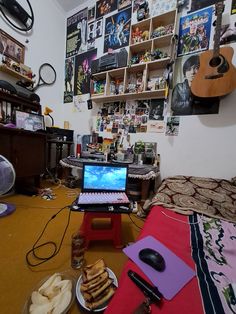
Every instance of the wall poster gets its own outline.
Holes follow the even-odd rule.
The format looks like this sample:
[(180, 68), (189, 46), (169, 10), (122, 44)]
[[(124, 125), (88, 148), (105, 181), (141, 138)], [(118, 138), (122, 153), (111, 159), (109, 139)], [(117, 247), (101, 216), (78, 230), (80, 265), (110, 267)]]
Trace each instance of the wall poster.
[(232, 0), (231, 13), (232, 14), (236, 14), (236, 0)]
[(80, 11), (67, 19), (67, 25), (66, 46), (66, 58), (70, 57), (77, 54), (87, 50), (87, 20), (88, 10), (87, 8), (85, 9)]
[(127, 9), (122, 11), (121, 11), (114, 15), (110, 17), (106, 18), (105, 27), (104, 49), (104, 53), (106, 53), (109, 49), (113, 49), (113, 50), (121, 48), (129, 45), (130, 30), (131, 18), (131, 7)]
[(209, 6), (209, 8), (196, 12), (180, 18), (179, 35), (178, 52), (178, 56), (208, 49), (210, 37), (211, 29), (212, 16), (213, 8)]
[(64, 99), (64, 103), (69, 103), (73, 101), (74, 89), (74, 85), (73, 87), (74, 81), (74, 58), (69, 58), (65, 60), (65, 82)]
[(174, 72), (178, 74), (178, 77), (176, 79), (176, 84), (173, 89), (171, 100), (172, 116), (190, 115), (213, 114), (217, 114), (219, 110), (219, 97), (203, 98), (194, 96), (191, 92), (191, 84), (199, 68), (200, 64), (199, 55), (195, 54), (196, 55), (187, 56), (180, 58), (176, 59), (176, 71)]
[(191, 11), (196, 11), (203, 8), (213, 5), (218, 1), (214, 0), (200, 0), (202, 1), (196, 0), (192, 0), (191, 3)]
[(96, 19), (97, 19), (117, 9), (117, 0), (98, 0), (96, 4)]
[(93, 49), (93, 50), (87, 52), (76, 56), (75, 59), (75, 63), (74, 84), (74, 95), (79, 95), (86, 94), (90, 93), (90, 84), (91, 66), (91, 62), (97, 58), (97, 49)]

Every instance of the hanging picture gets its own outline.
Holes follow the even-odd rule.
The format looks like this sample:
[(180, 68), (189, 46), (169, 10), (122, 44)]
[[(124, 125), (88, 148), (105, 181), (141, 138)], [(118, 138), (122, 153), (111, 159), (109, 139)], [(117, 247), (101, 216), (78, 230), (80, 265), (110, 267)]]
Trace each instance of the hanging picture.
[(87, 52), (76, 56), (75, 59), (75, 63), (74, 84), (74, 95), (80, 95), (90, 93), (90, 84), (91, 68), (91, 64), (92, 60), (95, 60), (97, 56), (97, 49), (93, 49), (93, 50)]
[(102, 36), (103, 34), (103, 18), (96, 20), (95, 23), (95, 38), (98, 38)]
[(134, 0), (133, 3), (133, 12), (136, 12), (138, 10), (139, 6), (143, 1), (144, 0)]
[(128, 6), (131, 6), (132, 5), (132, 1), (130, 0), (118, 0), (118, 10), (121, 10)]
[(66, 58), (70, 57), (77, 54), (87, 50), (87, 20), (88, 10), (87, 8), (85, 9), (80, 11), (67, 19), (67, 25), (66, 46)]
[(94, 49), (95, 45), (95, 23), (93, 22), (89, 24), (88, 25), (88, 31), (87, 36), (88, 34), (87, 43), (87, 48), (88, 50), (93, 49)]
[(121, 11), (114, 15), (110, 17), (106, 18), (105, 27), (104, 49), (104, 53), (111, 49), (113, 50), (121, 48), (129, 45), (130, 28), (131, 18), (131, 8), (128, 8), (128, 9)]
[(117, 0), (98, 0), (96, 4), (96, 17), (97, 19), (117, 9)]
[(231, 13), (232, 14), (236, 14), (236, 0), (232, 0)]
[(73, 86), (74, 82), (74, 58), (70, 58), (65, 60), (65, 82), (64, 99), (64, 103), (69, 103), (73, 101), (74, 90)]
[(231, 43), (236, 42), (236, 23), (232, 23), (230, 24), (222, 25), (221, 27), (220, 44), (221, 45), (223, 45)]
[(180, 118), (178, 117), (167, 117), (166, 130), (166, 131), (165, 135), (168, 136), (177, 136), (179, 132), (179, 130)]
[(190, 115), (213, 114), (217, 114), (219, 110), (219, 97), (206, 98), (202, 98), (194, 96), (191, 92), (191, 84), (200, 66), (199, 54), (189, 56), (185, 56), (176, 60), (176, 68), (175, 72), (179, 76), (175, 79), (176, 83), (173, 89), (171, 100), (171, 108), (173, 116)]
[(165, 13), (176, 9), (176, 0), (168, 0), (170, 1), (162, 0), (152, 0), (151, 13), (152, 16), (160, 15)]
[(164, 99), (152, 99), (150, 102), (149, 120), (163, 120), (164, 118), (163, 114), (164, 104)]
[(213, 5), (218, 1), (214, 0), (200, 0), (202, 1), (196, 0), (192, 0), (191, 3), (191, 11), (196, 11), (209, 6)]
[(23, 45), (12, 37), (2, 30), (0, 28), (0, 53), (7, 57), (8, 57), (15, 61), (19, 63), (24, 63), (25, 46)]
[(164, 121), (158, 121), (150, 120), (148, 123), (147, 128), (147, 132), (154, 133), (164, 133), (165, 128), (165, 124)]
[(211, 29), (212, 15), (213, 9), (214, 8), (210, 7), (208, 8), (180, 18), (179, 35), (178, 52), (178, 56), (191, 53), (200, 51), (207, 50), (209, 46), (209, 44)]
[(90, 8), (88, 8), (88, 21), (94, 20), (95, 16), (95, 6), (94, 6)]

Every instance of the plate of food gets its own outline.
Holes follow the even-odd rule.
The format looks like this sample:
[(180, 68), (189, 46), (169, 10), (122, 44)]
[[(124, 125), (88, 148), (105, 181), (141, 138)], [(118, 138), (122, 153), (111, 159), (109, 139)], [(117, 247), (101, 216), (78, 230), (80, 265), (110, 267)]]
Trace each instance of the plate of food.
[(76, 287), (76, 296), (81, 306), (85, 309), (89, 311), (97, 312), (102, 311), (106, 308), (111, 298), (115, 292), (118, 286), (118, 282), (116, 277), (110, 268), (106, 267), (105, 263), (103, 259), (99, 259), (98, 261), (83, 268), (82, 273), (77, 282)]
[(76, 282), (75, 278), (66, 272), (62, 273), (55, 273), (45, 278), (36, 285), (33, 289), (26, 301), (23, 310), (23, 314), (36, 313), (58, 313), (63, 314), (67, 313), (69, 309), (72, 305), (75, 299), (75, 290)]

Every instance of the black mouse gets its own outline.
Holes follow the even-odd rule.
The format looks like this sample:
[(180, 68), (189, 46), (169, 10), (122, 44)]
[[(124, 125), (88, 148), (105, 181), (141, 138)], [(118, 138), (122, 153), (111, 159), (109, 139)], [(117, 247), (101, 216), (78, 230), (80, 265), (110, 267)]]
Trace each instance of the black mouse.
[(162, 272), (160, 271), (164, 271), (165, 267), (165, 261), (161, 254), (154, 250), (154, 249), (149, 248), (145, 248), (139, 251), (139, 256), (140, 260), (152, 267), (156, 270)]

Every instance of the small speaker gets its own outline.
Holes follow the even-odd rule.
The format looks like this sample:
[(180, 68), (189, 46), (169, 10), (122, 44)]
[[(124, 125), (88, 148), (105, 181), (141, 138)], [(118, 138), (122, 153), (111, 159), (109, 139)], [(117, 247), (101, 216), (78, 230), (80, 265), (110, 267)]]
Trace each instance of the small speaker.
[(91, 65), (91, 72), (92, 74), (100, 72), (99, 71), (98, 69), (99, 59), (95, 59), (97, 60), (92, 60)]
[(128, 52), (127, 51), (125, 48), (124, 48), (120, 49), (120, 50), (118, 54), (118, 65), (119, 69), (121, 67), (126, 67), (127, 65)]

